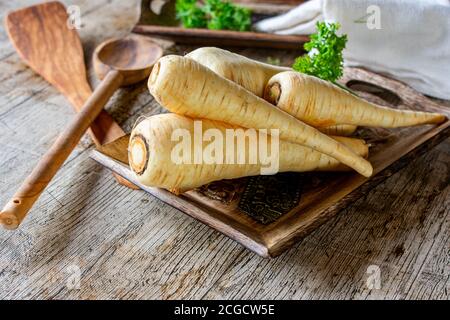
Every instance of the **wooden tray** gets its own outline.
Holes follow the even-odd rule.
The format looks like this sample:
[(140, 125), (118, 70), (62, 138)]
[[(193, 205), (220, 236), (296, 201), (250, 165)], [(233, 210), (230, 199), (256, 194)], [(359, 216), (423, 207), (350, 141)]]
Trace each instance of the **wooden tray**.
[[(126, 165), (97, 151), (93, 152), (91, 156), (95, 160), (133, 182), (144, 190), (183, 212), (219, 231), (263, 257), (274, 257), (278, 255), (350, 204), (412, 160), (431, 148), (450, 135), (450, 120), (438, 126), (430, 125), (390, 130), (362, 128), (356, 133), (371, 144), (369, 159), (374, 168), (374, 176), (368, 179), (355, 173), (286, 173), (273, 176), (262, 176), (216, 182), (178, 196), (162, 189), (146, 187), (138, 183)], [(342, 83), (350, 87), (367, 100), (392, 107), (445, 113), (450, 117), (450, 110), (432, 101), (401, 83), (361, 69), (346, 69)], [(126, 142), (119, 148), (126, 148)]]
[[(179, 22), (175, 18), (175, 11), (174, 6), (175, 0), (168, 1), (162, 8), (158, 14), (153, 11), (159, 11), (152, 7), (151, 3), (156, 0), (142, 0), (141, 5), (141, 13), (139, 21), (132, 31), (138, 34), (169, 39), (177, 43), (193, 45), (230, 46), (248, 47), (252, 48), (257, 47), (283, 49), (287, 49), (302, 50), (304, 42), (309, 40), (309, 36), (295, 35), (280, 35), (256, 32), (246, 32), (219, 30), (197, 29), (188, 29), (179, 26)], [(244, 5), (251, 7), (253, 14), (252, 18), (253, 23), (259, 20), (285, 12), (294, 7), (293, 4), (298, 3), (303, 1), (279, 1), (275, 4), (266, 2), (246, 1)]]

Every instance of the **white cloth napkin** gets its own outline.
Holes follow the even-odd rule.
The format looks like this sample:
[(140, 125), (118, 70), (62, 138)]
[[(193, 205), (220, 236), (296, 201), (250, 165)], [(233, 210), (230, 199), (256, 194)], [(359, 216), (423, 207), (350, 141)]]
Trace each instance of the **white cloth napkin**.
[[(258, 31), (282, 34), (307, 34), (314, 33), (316, 21), (340, 22), (341, 26), (340, 32), (348, 35), (347, 47), (344, 51), (345, 66), (363, 66), (376, 72), (383, 73), (406, 83), (422, 93), (443, 99), (450, 99), (450, 0), (311, 0), (280, 16), (261, 21), (254, 26)], [(379, 7), (379, 25), (377, 25), (376, 14)]]

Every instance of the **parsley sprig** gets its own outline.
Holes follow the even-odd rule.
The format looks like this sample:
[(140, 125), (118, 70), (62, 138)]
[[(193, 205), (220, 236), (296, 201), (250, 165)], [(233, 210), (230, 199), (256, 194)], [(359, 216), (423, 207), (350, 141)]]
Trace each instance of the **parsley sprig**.
[(216, 30), (227, 30), (246, 31), (250, 29), (251, 25), (251, 12), (249, 9), (237, 6), (227, 1), (219, 0), (205, 0), (203, 6), (199, 6), (197, 0), (176, 0), (176, 11), (177, 17), (182, 23), (185, 28), (206, 28)]
[(310, 36), (310, 41), (304, 44), (304, 49), (309, 53), (297, 58), (293, 65), (293, 69), (300, 72), (315, 76), (334, 83), (343, 75), (343, 57), (342, 52), (346, 45), (347, 39), (347, 35), (337, 36), (336, 31), (341, 27), (338, 23), (316, 22), (317, 32)]
[(184, 27), (189, 28), (206, 28), (207, 24), (206, 16), (204, 11), (197, 4), (197, 0), (176, 0), (176, 15), (177, 19), (181, 20)]

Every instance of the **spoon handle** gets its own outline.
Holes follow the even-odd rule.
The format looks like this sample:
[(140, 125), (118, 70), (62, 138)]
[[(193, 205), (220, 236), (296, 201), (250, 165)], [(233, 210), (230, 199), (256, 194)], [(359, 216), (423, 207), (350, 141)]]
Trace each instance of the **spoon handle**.
[(82, 109), (70, 123), (40, 160), (29, 176), (27, 177), (13, 197), (6, 205), (0, 213), (0, 223), (7, 229), (16, 229), (25, 217), (28, 212), (76, 146), (83, 135), (101, 111), (115, 91), (119, 88), (123, 81), (123, 77), (117, 70), (111, 70), (84, 105)]

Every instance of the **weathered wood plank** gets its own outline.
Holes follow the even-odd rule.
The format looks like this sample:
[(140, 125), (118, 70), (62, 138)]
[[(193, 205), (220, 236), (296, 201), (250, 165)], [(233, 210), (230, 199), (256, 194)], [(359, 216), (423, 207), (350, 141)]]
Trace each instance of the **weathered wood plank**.
[[(49, 191), (54, 197), (41, 199), (64, 205), (47, 215), (41, 209), (38, 215), (35, 209), (21, 229), (39, 231), (32, 236), (34, 244), (30, 249), (34, 263), (27, 265), (29, 276), (33, 281), (25, 283), (12, 281), (3, 288), (2, 293), (14, 291), (17, 296), (24, 297), (29, 293), (46, 297), (52, 297), (65, 287), (64, 269), (71, 264), (76, 263), (86, 275), (81, 278), (89, 284), (78, 293), (83, 297), (108, 297), (108, 287), (102, 286), (107, 280), (111, 282), (111, 294), (120, 289), (125, 294), (148, 296), (150, 294), (170, 297), (177, 292), (200, 290), (202, 287), (192, 286), (196, 278), (213, 282), (215, 278), (207, 275), (212, 270), (226, 268), (226, 261), (231, 262), (234, 256), (239, 254), (243, 251), (234, 243), (205, 227), (201, 227), (191, 219), (183, 219), (176, 210), (161, 204), (158, 199), (150, 198), (142, 192), (129, 193), (127, 189), (117, 185), (102, 168), (86, 158), (83, 153), (84, 161), (80, 163), (73, 162), (64, 168), (64, 176), (59, 175)], [(23, 251), (14, 250), (13, 238), (3, 240), (0, 254), (13, 253), (9, 264), (2, 259), (0, 269), (11, 269), (10, 263), (21, 260)], [(139, 283), (143, 279), (156, 281), (150, 289), (154, 291), (133, 292), (126, 282)], [(61, 278), (54, 283), (48, 281), (48, 273)], [(178, 280), (184, 271), (185, 285), (180, 287)], [(16, 271), (23, 267), (22, 262), (14, 265)], [(187, 252), (190, 256), (190, 263), (185, 260)], [(217, 277), (223, 273), (218, 271), (214, 273)], [(208, 268), (208, 260), (214, 260)], [(123, 275), (117, 275), (117, 267)], [(199, 269), (198, 274), (189, 272)], [(217, 258), (226, 260), (218, 263)]]
[[(265, 268), (267, 273), (256, 271), (265, 262), (241, 261), (235, 264), (234, 271), (222, 277), (216, 288), (208, 293), (207, 298), (284, 298), (288, 299), (321, 298), (356, 298), (360, 299), (381, 298), (404, 298), (410, 289), (407, 283), (422, 273), (420, 266), (430, 258), (428, 254), (435, 241), (441, 245), (445, 243), (448, 252), (448, 235), (435, 230), (450, 227), (448, 223), (449, 215), (448, 207), (450, 191), (447, 185), (449, 180), (448, 157), (442, 149), (448, 153), (450, 146), (447, 142), (425, 157), (419, 159), (370, 192), (366, 199), (361, 199), (348, 209), (305, 239), (296, 249), (288, 252), (274, 262), (269, 262)], [(369, 265), (377, 265), (381, 270), (381, 290), (369, 290), (366, 286), (366, 270)], [(240, 286), (243, 280), (253, 285), (247, 291), (237, 292), (227, 288)], [(448, 265), (448, 258), (434, 259), (438, 265), (436, 269), (441, 270)], [(426, 165), (434, 158), (442, 164), (432, 169)], [(426, 209), (438, 205), (440, 216)], [(427, 284), (417, 282), (414, 291)], [(448, 297), (448, 293), (440, 291), (440, 298)], [(297, 288), (309, 288), (306, 291)], [(441, 272), (439, 280), (445, 272)]]
[[(143, 192), (134, 192), (117, 185), (110, 173), (87, 157), (92, 142), (86, 137), (49, 187), (18, 231), (12, 233), (0, 230), (0, 298), (165, 298), (169, 299), (234, 298), (310, 299), (314, 298), (359, 299), (387, 298), (450, 299), (450, 244), (449, 187), (450, 139), (444, 142), (388, 179), (276, 260), (263, 259), (247, 251), (232, 241)], [(9, 44), (0, 25), (0, 77), (11, 75), (10, 79), (0, 82), (0, 113), (8, 111), (0, 120), (0, 204), (8, 198), (72, 114), (71, 109), (57, 92), (21, 64), (15, 54), (9, 55)], [(135, 2), (114, 0), (110, 2), (72, 1), (87, 9), (97, 7), (87, 15), (81, 34), (88, 53), (106, 37), (122, 34), (132, 27)], [(113, 98), (108, 108), (125, 129), (129, 130), (140, 115), (160, 111), (143, 84), (120, 90)], [(381, 271), (381, 290), (369, 290), (366, 285), (367, 269), (371, 265), (378, 265)], [(68, 290), (66, 283), (72, 273), (66, 270), (71, 266), (79, 266), (81, 273), (81, 290)], [(28, 0), (0, 2), (0, 12), (30, 4)], [(274, 51), (245, 50), (246, 54), (265, 60), (267, 56), (278, 57)], [(282, 63), (288, 64), (293, 57), (280, 52)], [(25, 102), (32, 90), (43, 90)], [(12, 148), (13, 143), (24, 147)]]

